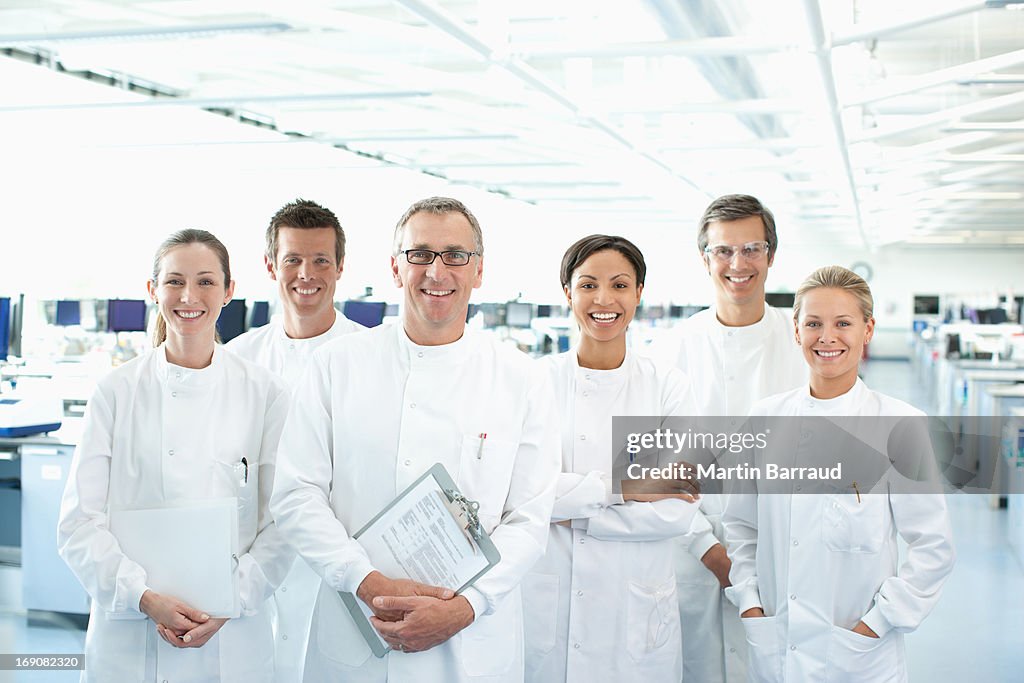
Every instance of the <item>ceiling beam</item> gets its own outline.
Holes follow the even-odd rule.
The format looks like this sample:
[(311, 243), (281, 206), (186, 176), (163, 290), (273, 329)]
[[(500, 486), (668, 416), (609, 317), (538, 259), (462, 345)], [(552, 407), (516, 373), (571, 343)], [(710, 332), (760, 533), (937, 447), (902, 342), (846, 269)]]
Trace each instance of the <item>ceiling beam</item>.
[(846, 175), (846, 186), (853, 209), (860, 238), (864, 247), (870, 251), (873, 247), (864, 227), (857, 187), (838, 101), (836, 85), (832, 66), (831, 47), (827, 42), (821, 11), (818, 0), (804, 0), (805, 9), (812, 42), (820, 73), (832, 125), (834, 143)]
[(8, 105), (0, 105), (0, 112), (36, 111), (143, 108), (177, 106), (209, 108), (235, 107), (245, 104), (298, 102), (343, 101), (381, 99), (398, 99), (430, 97), (432, 93), (424, 91), (383, 91), (379, 92), (318, 93), (275, 95), (242, 95), (212, 98), (160, 97), (127, 101), (95, 102), (27, 103)]
[(668, 56), (717, 56), (756, 55), (786, 52), (797, 52), (808, 48), (796, 44), (761, 40), (755, 37), (741, 36), (723, 36), (684, 40), (673, 40), (653, 42), (618, 43), (608, 44), (596, 43), (569, 45), (554, 47), (548, 45), (532, 47), (526, 45), (518, 47), (512, 51), (514, 55), (526, 60), (560, 59), (575, 58), (614, 59), (641, 56), (649, 57)]
[(907, 116), (908, 122), (884, 126), (865, 131), (850, 141), (853, 143), (876, 140), (888, 137), (916, 131), (938, 125), (942, 125), (948, 122), (1024, 103), (1024, 90), (1012, 93), (985, 99), (923, 115)]
[(599, 115), (587, 112), (583, 106), (558, 86), (550, 81), (523, 60), (504, 54), (504, 50), (490, 44), (479, 36), (467, 25), (457, 17), (431, 0), (395, 0), (398, 4), (417, 15), (458, 41), (485, 61), (501, 67), (535, 90), (582, 119), (587, 125), (609, 137), (627, 151), (645, 162), (652, 164), (676, 181), (682, 183), (689, 189), (710, 199), (711, 195), (688, 178), (678, 173), (673, 167), (651, 152), (643, 151), (640, 144), (633, 141), (621, 130)]
[(12, 47), (60, 42), (98, 42), (109, 41), (196, 38), (227, 34), (250, 33), (273, 33), (289, 31), (293, 29), (291, 25), (281, 22), (245, 22), (222, 24), (203, 24), (191, 26), (134, 28), (130, 29), (110, 29), (98, 31), (46, 32), (38, 33), (0, 34), (0, 47)]
[(981, 59), (919, 75), (895, 79), (889, 79), (875, 86), (863, 89), (841, 105), (845, 108), (862, 105), (909, 94), (948, 83), (961, 82), (974, 76), (1024, 63), (1024, 48), (1007, 53)]
[(846, 34), (832, 35), (831, 47), (838, 47), (910, 30), (949, 19), (980, 11), (989, 7), (987, 2), (972, 2), (962, 6), (936, 13), (926, 14), (892, 23), (870, 25), (862, 27), (855, 25), (854, 30)]

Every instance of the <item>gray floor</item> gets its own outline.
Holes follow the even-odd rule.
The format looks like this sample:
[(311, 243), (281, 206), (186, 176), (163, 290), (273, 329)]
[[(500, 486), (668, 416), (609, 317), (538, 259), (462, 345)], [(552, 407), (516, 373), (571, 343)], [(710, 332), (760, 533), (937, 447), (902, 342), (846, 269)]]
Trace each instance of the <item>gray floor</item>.
[[(991, 510), (985, 497), (961, 495), (949, 498), (958, 555), (957, 566), (948, 581), (938, 607), (918, 631), (906, 637), (911, 681), (972, 681), (1003, 682), (1024, 680), (1024, 569), (1006, 545), (1007, 511)], [(0, 566), (0, 652), (81, 653), (85, 633), (65, 628), (28, 626), (20, 606), (21, 575), (19, 569)], [(870, 387), (927, 409), (928, 398), (914, 380), (908, 363), (892, 361), (873, 361), (864, 367), (864, 380)], [(76, 672), (21, 672), (0, 672), (0, 683), (65, 683), (79, 680)]]

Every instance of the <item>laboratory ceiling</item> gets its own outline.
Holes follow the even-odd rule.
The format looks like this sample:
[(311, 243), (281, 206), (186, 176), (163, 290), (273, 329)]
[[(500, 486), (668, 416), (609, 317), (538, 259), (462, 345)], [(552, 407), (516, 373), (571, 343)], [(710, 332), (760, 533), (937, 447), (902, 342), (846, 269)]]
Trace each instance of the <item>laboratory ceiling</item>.
[[(102, 100), (57, 89), (46, 79), (6, 91), (0, 113), (25, 116), (184, 108), (233, 119), (236, 125), (281, 133), (253, 139), (254, 145), (311, 141), (357, 154), (372, 164), (396, 165), (562, 212), (620, 217), (638, 226), (690, 222), (713, 196), (735, 191), (760, 195), (803, 240), (874, 250), (891, 245), (1004, 246), (1024, 244), (1024, 3), (867, 0), (516, 0), (294, 0), (283, 2), (213, 0), (0, 0), (0, 58), (110, 86)], [(159, 145), (167, 141), (153, 137), (131, 143)]]

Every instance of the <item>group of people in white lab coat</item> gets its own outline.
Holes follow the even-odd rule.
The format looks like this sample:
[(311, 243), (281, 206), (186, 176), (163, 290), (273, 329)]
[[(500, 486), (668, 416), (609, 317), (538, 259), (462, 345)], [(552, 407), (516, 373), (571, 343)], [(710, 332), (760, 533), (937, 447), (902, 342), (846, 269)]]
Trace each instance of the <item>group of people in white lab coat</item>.
[[(217, 344), (215, 321), (234, 288), (225, 247), (205, 230), (175, 232), (158, 250), (148, 290), (157, 311), (155, 349), (103, 377), (91, 401), (60, 511), (59, 551), (93, 598), (83, 681), (695, 681), (906, 681), (901, 638), (931, 611), (954, 558), (943, 496), (876, 494), (842, 528), (872, 543), (823, 538), (821, 506), (852, 507), (842, 496), (709, 495), (689, 478), (615, 481), (612, 416), (913, 415), (912, 407), (866, 389), (856, 371), (874, 324), (870, 292), (861, 278), (837, 266), (816, 271), (797, 292), (793, 321), (764, 303), (765, 281), (778, 245), (773, 216), (753, 196), (727, 195), (709, 205), (698, 230), (698, 250), (716, 290), (715, 306), (689, 319), (649, 350), (628, 349), (626, 332), (642, 296), (647, 267), (638, 248), (623, 237), (592, 235), (573, 243), (562, 260), (560, 283), (580, 332), (576, 349), (538, 362), (465, 326), (470, 295), (482, 283), (484, 244), (479, 221), (460, 201), (436, 197), (414, 203), (396, 224), (391, 261), (393, 280), (404, 293), (400, 323), (365, 330), (337, 314), (332, 301), (345, 258), (345, 234), (332, 211), (301, 199), (277, 212), (266, 232), (268, 275), (278, 283), (282, 315), (222, 347)], [(502, 556), (497, 566), (460, 593), (380, 573), (352, 534), (438, 461), (451, 472), (463, 494), (479, 503), (479, 519)], [(122, 551), (108, 521), (116, 510), (165, 507), (227, 496), (238, 501), (238, 616), (214, 617), (148, 586), (146, 570)], [(374, 613), (371, 622), (392, 650), (375, 658), (338, 594), (352, 593)], [(897, 534), (908, 543), (906, 560), (898, 565)]]

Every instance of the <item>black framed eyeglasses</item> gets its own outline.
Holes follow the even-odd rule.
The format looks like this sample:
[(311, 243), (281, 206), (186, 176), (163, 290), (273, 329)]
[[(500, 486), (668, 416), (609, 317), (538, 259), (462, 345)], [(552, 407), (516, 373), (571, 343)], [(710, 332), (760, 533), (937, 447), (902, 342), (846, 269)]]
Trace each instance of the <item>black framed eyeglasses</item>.
[(461, 250), (451, 250), (439, 252), (425, 249), (408, 249), (398, 252), (404, 254), (409, 264), (422, 265), (428, 265), (434, 262), (435, 258), (439, 256), (444, 264), (448, 266), (466, 266), (470, 261), (471, 257), (478, 254), (478, 252)]

